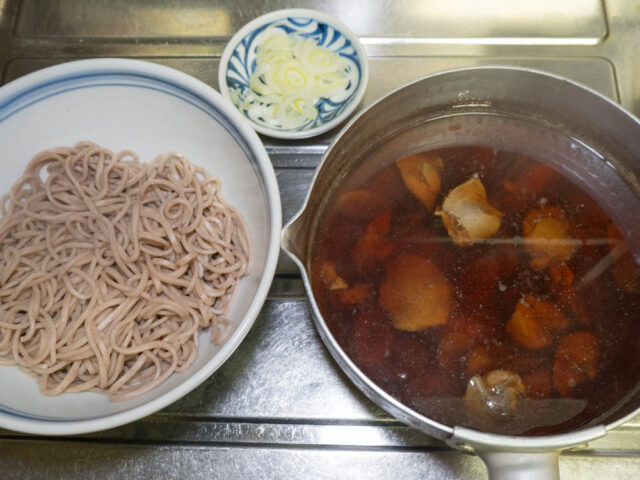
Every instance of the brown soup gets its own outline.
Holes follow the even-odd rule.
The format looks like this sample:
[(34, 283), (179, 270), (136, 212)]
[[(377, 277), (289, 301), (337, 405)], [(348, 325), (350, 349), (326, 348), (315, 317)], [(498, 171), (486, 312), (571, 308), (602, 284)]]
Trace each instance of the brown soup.
[(384, 390), (418, 412), (444, 424), (465, 426), (503, 434), (542, 435), (561, 433), (594, 423), (639, 382), (640, 372), (638, 313), (640, 309), (639, 269), (614, 223), (600, 206), (578, 186), (544, 161), (483, 146), (436, 149), (400, 159), (337, 191), (318, 226), (311, 267), (311, 282), (318, 306), (334, 337), (358, 367)]

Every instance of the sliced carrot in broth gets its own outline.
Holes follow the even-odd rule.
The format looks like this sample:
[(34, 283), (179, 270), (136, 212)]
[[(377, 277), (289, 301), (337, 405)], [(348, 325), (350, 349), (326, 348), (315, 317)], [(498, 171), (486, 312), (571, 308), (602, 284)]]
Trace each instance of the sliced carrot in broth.
[(551, 266), (549, 270), (550, 277), (553, 283), (554, 287), (560, 289), (569, 287), (573, 285), (574, 281), (574, 275), (571, 269), (567, 265), (566, 263), (562, 263)]
[(392, 209), (388, 208), (381, 213), (369, 222), (363, 234), (355, 244), (352, 255), (353, 261), (358, 270), (365, 270), (370, 268), (381, 262), (390, 254), (393, 249), (393, 244), (386, 240), (386, 236), (390, 229)]
[(553, 335), (562, 333), (570, 327), (570, 321), (560, 308), (551, 302), (531, 295), (527, 295), (517, 303), (513, 314), (506, 327), (508, 333), (519, 345), (529, 349), (540, 349), (549, 346), (553, 340)]
[(355, 220), (369, 220), (382, 212), (385, 208), (389, 207), (389, 200), (382, 195), (371, 190), (365, 189), (358, 189), (341, 194), (336, 201), (336, 206), (338, 213), (348, 218)]
[(493, 363), (489, 355), (487, 348), (483, 346), (477, 346), (471, 350), (468, 356), (466, 371), (466, 375), (470, 377), (476, 374), (480, 374), (484, 373), (492, 368)]
[(549, 290), (553, 293), (565, 304), (570, 304), (570, 302), (574, 292), (572, 287), (574, 282), (574, 274), (570, 267), (565, 263), (560, 263), (549, 266)]
[(340, 292), (340, 300), (345, 304), (351, 304), (349, 305), (360, 303), (370, 297), (375, 293), (373, 285), (366, 283), (360, 283), (355, 285)]
[(596, 335), (590, 331), (578, 331), (561, 338), (556, 348), (555, 359), (552, 376), (554, 389), (563, 397), (570, 397), (576, 387), (595, 378), (597, 374), (601, 353)]
[(502, 210), (506, 215), (511, 216), (532, 207), (538, 198), (553, 191), (556, 176), (561, 179), (560, 175), (556, 173), (554, 169), (544, 164), (533, 163), (529, 157), (499, 151), (498, 155), (500, 168), (492, 176), (488, 176), (487, 180), (495, 193), (492, 198), (498, 208)]
[(524, 248), (531, 257), (530, 266), (536, 270), (542, 270), (551, 264), (565, 262), (570, 259), (576, 248), (576, 239), (571, 237), (569, 230), (569, 224), (564, 213), (560, 208), (553, 206), (530, 210), (523, 221), (523, 236), (525, 241)]
[(322, 261), (318, 266), (319, 277), (321, 281), (328, 290), (339, 290), (346, 289), (348, 286), (344, 279), (337, 274), (334, 264), (328, 261)]
[(529, 295), (525, 297), (525, 298), (528, 303), (533, 306), (537, 319), (541, 326), (547, 331), (553, 334), (557, 334), (562, 333), (568, 329), (570, 325), (570, 320), (563, 312), (563, 311), (554, 304), (552, 302)]

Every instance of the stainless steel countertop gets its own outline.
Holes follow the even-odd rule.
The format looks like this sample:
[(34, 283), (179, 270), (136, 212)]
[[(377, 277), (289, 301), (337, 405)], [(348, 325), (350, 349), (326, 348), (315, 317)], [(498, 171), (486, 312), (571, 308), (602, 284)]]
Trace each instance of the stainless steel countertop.
[[(281, 256), (269, 297), (252, 331), (230, 360), (202, 386), (161, 412), (124, 427), (89, 435), (70, 437), (34, 437), (0, 429), (0, 478), (393, 478), (486, 478), (486, 470), (479, 458), (460, 453), (392, 419), (353, 388), (329, 356), (315, 331), (299, 275), (292, 262)], [(110, 0), (0, 0), (0, 75), (3, 83), (45, 66), (81, 58), (115, 56), (144, 59), (178, 68), (217, 88), (217, 64), (228, 38), (250, 19), (274, 9), (293, 7), (314, 8), (330, 13), (352, 27), (361, 37), (371, 61), (370, 83), (363, 106), (397, 86), (431, 72), (461, 66), (493, 64), (530, 66), (564, 75), (600, 91), (638, 115), (640, 107), (640, 2), (629, 0), (538, 0), (533, 2), (458, 0), (379, 0), (357, 1), (327, 0)], [(640, 478), (640, 416), (589, 445), (560, 456), (562, 479)], [(314, 171), (335, 131), (314, 139), (294, 143), (263, 138), (275, 168), (282, 195), (284, 221), (288, 220), (300, 207)]]

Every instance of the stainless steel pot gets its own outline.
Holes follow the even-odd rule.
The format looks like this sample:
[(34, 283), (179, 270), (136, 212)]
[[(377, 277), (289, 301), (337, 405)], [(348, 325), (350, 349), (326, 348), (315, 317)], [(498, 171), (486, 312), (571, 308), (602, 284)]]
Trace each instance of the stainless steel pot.
[[(630, 238), (637, 240), (631, 247), (638, 262), (640, 257), (640, 122), (618, 105), (597, 93), (563, 78), (532, 70), (502, 67), (480, 67), (448, 71), (427, 77), (395, 90), (366, 109), (346, 125), (325, 154), (301, 211), (283, 228), (282, 247), (299, 266), (315, 316), (315, 324), (330, 353), (353, 382), (373, 401), (400, 420), (458, 449), (479, 454), (484, 459), (492, 479), (525, 479), (558, 478), (557, 457), (562, 449), (583, 446), (640, 412), (640, 389), (636, 389), (594, 425), (564, 434), (538, 437), (509, 436), (485, 433), (458, 426), (448, 426), (419, 414), (386, 393), (358, 369), (332, 336), (316, 303), (309, 279), (310, 258), (316, 227), (326, 202), (346, 172), (356, 169), (364, 158), (377, 154), (381, 163), (405, 154), (448, 145), (485, 144), (508, 148), (516, 143), (518, 153), (533, 153), (542, 150), (561, 168), (580, 181), (605, 206), (609, 214)], [(487, 122), (463, 121), (486, 114)], [(458, 119), (455, 128), (442, 119)]]

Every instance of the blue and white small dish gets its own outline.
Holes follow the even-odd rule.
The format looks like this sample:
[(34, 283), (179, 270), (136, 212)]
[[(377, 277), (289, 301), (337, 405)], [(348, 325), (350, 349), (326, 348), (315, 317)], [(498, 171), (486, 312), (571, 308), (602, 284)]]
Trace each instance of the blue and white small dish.
[[(367, 56), (357, 36), (350, 28), (333, 18), (319, 11), (304, 9), (283, 9), (266, 14), (251, 21), (237, 32), (228, 43), (223, 53), (219, 68), (219, 89), (223, 96), (229, 99), (259, 133), (272, 137), (286, 139), (297, 139), (313, 137), (334, 128), (349, 116), (361, 102), (367, 86), (369, 73)], [(256, 70), (258, 46), (262, 43), (264, 36), (269, 29), (280, 29), (287, 34), (298, 39), (313, 39), (318, 46), (335, 52), (345, 64), (349, 72), (349, 79), (340, 93), (329, 97), (314, 98), (315, 116), (295, 125), (284, 125), (276, 120), (274, 116), (265, 115), (263, 110), (264, 102), (254, 102), (256, 96), (260, 98), (250, 86), (250, 79)], [(245, 100), (238, 101), (239, 96)]]

